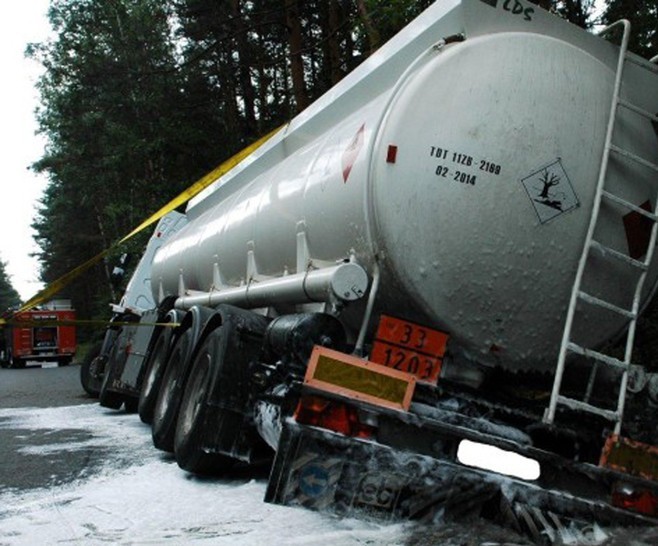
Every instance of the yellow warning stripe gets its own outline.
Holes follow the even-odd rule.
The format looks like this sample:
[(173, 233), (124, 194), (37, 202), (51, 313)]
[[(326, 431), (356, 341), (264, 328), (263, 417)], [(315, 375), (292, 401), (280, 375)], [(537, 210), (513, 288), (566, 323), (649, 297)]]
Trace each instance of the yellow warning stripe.
[[(233, 156), (205, 175), (200, 179), (121, 239), (110, 247), (51, 283), (21, 306), (18, 312), (26, 311), (50, 299), (76, 278), (99, 262), (112, 251), (149, 226), (160, 220), (163, 216), (179, 207), (198, 194), (236, 166), (248, 156), (263, 145), (282, 129), (285, 125), (269, 133)], [(0, 318), (0, 325), (6, 324), (6, 319)]]
[(11, 319), (3, 322), (0, 326), (22, 328), (44, 327), (67, 326), (116, 326), (161, 327), (174, 328), (178, 327), (181, 323), (173, 322), (154, 322), (144, 323), (140, 322), (120, 321), (92, 320), (41, 320), (37, 321), (33, 320), (23, 321)]

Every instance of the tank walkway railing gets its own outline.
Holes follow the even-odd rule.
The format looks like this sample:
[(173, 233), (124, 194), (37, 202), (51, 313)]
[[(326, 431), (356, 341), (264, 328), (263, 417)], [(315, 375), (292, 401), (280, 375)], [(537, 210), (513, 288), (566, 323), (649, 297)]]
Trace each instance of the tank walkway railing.
[[(616, 70), (610, 114), (590, 223), (571, 293), (549, 406), (544, 414), (544, 422), (550, 424), (554, 422), (558, 404), (576, 411), (594, 414), (614, 423), (614, 433), (619, 434), (621, 429), (638, 316), (641, 302), (641, 296), (655, 248), (658, 231), (658, 206), (652, 211), (646, 210), (607, 190), (606, 185), (610, 155), (614, 154), (627, 161), (631, 161), (658, 173), (658, 165), (612, 143), (618, 111), (621, 107), (630, 110), (658, 124), (658, 116), (620, 97), (624, 66), (628, 59), (628, 45), (630, 34), (630, 23), (623, 19), (604, 29), (601, 36), (620, 26), (624, 27)], [(572, 340), (573, 329), (577, 306), (580, 301), (618, 314), (629, 320), (623, 361), (579, 345)], [(604, 199), (641, 215), (652, 223), (648, 248), (644, 260), (639, 260), (613, 249), (594, 239), (601, 206)], [(636, 284), (631, 309), (625, 309), (601, 298), (592, 296), (581, 289), (584, 276), (591, 250), (596, 250), (598, 255), (610, 261), (622, 262), (640, 271)], [(575, 353), (593, 361), (584, 399), (578, 400), (561, 394), (566, 361), (569, 353)], [(619, 391), (615, 409), (604, 409), (589, 402), (597, 373), (600, 364), (621, 372), (619, 379)]]

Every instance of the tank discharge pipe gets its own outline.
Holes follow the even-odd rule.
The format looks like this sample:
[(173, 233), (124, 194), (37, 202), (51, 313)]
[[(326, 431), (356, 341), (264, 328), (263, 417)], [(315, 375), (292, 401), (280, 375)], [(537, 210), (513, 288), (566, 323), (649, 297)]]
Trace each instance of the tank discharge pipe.
[(355, 301), (363, 297), (368, 287), (368, 275), (360, 265), (351, 262), (338, 265), (260, 281), (251, 281), (245, 286), (235, 287), (209, 292), (193, 293), (179, 297), (174, 304), (176, 308), (185, 310), (197, 305), (212, 307), (222, 304), (228, 304), (247, 309), (262, 308), (284, 303), (289, 304), (299, 304), (319, 302), (346, 302)]
[(375, 260), (374, 267), (373, 282), (371, 288), (367, 304), (362, 323), (355, 347), (354, 353), (359, 356), (363, 356), (363, 351), (365, 338), (372, 314), (373, 309), (379, 287), (380, 277), (380, 271), (378, 262)]

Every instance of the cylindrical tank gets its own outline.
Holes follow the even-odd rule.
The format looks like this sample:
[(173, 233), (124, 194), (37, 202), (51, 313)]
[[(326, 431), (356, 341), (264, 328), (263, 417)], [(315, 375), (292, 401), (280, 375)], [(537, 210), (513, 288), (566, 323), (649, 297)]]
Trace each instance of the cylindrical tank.
[[(247, 280), (248, 249), (252, 249), (259, 276), (279, 276), (296, 270), (298, 233), (303, 229), (312, 260), (337, 261), (353, 255), (371, 273), (376, 259), (383, 275), (376, 301), (378, 311), (430, 324), (451, 333), (452, 348), (476, 362), (520, 368), (549, 369), (554, 367), (573, 281), (589, 224), (612, 100), (614, 68), (566, 41), (533, 32), (499, 32), (432, 49), (409, 62), (409, 69), (390, 87), (347, 117), (334, 120), (321, 134), (196, 217), (156, 254), (152, 278), (154, 290), (176, 295), (181, 274), (186, 288), (207, 292), (213, 288), (215, 263), (227, 284), (236, 285)], [(631, 294), (633, 278), (626, 267), (601, 260), (601, 273), (588, 280), (588, 290), (622, 304)], [(627, 252), (628, 236), (619, 210), (602, 210), (602, 235), (609, 245)], [(578, 334), (588, 346), (597, 346), (625, 326), (623, 318), (595, 316), (597, 322)], [(636, 171), (631, 182), (624, 181), (623, 197), (639, 205), (654, 198), (649, 192), (650, 172)], [(650, 124), (632, 118), (618, 145), (642, 138), (657, 143)], [(609, 186), (622, 185), (622, 172), (611, 170)], [(656, 283), (656, 267), (651, 267), (648, 288)], [(279, 144), (283, 150), (295, 133), (284, 136)]]

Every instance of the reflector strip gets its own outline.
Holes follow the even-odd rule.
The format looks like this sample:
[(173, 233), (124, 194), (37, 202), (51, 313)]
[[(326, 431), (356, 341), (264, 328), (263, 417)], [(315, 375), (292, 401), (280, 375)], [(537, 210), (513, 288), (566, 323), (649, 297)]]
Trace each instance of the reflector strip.
[(362, 360), (358, 358), (325, 348), (316, 346), (313, 351), (304, 381), (306, 385), (325, 391), (388, 408), (408, 410), (416, 383), (415, 377), (409, 374), (390, 369), (372, 362)]

